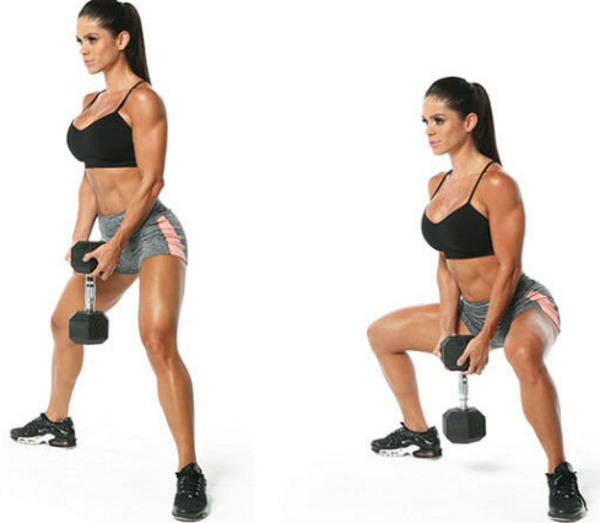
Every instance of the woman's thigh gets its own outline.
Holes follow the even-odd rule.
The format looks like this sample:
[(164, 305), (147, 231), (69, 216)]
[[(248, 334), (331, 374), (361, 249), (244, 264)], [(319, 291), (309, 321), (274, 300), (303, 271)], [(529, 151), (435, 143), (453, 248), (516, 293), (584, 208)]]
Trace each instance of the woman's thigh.
[[(65, 323), (76, 311), (84, 310), (85, 276), (78, 274), (73, 274), (67, 283), (59, 299), (53, 315), (53, 323)], [(117, 273), (113, 273), (108, 280), (96, 279), (96, 309), (105, 312), (112, 308), (136, 279), (138, 275), (125, 275)]]
[(168, 255), (148, 257), (143, 263), (140, 272), (140, 299), (139, 316), (140, 332), (143, 340), (176, 336), (179, 317), (184, 292), (186, 265), (179, 257)]
[[(408, 307), (388, 314), (376, 321), (369, 327), (368, 335), (374, 352), (380, 352), (392, 353), (412, 350), (426, 352), (433, 352), (441, 338), (440, 321), (440, 304), (428, 304), (430, 305)], [(459, 318), (457, 334), (471, 334), (465, 324)]]
[(504, 346), (505, 356), (511, 363), (528, 362), (536, 361), (540, 363), (550, 350), (554, 343), (558, 335), (558, 329), (549, 316), (541, 310), (535, 309), (529, 309), (518, 315), (512, 323), (505, 340)]

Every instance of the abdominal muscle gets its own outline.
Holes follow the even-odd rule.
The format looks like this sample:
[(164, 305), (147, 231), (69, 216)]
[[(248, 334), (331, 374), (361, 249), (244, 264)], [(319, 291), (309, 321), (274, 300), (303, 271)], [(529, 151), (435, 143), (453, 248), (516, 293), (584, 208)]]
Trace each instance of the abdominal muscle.
[(141, 176), (137, 168), (125, 167), (127, 168), (90, 168), (86, 170), (86, 177), (95, 194), (99, 213), (106, 216), (116, 214), (125, 211), (128, 207), (141, 182)]
[(447, 266), (451, 274), (454, 278), (464, 299), (470, 302), (478, 302), (487, 300), (490, 298), (492, 287), (498, 273), (499, 267), (498, 263), (494, 255), (470, 259), (446, 260)]

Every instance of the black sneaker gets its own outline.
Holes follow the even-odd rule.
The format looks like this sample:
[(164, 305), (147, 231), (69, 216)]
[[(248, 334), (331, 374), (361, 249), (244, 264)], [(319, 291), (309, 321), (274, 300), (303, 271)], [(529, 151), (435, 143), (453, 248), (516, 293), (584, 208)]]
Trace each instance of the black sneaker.
[(567, 522), (579, 520), (587, 513), (587, 506), (583, 497), (579, 491), (576, 475), (571, 465), (567, 462), (562, 462), (555, 470), (553, 474), (546, 474), (549, 488), (550, 488), (549, 501), (549, 509), (548, 516), (555, 521)]
[(424, 458), (436, 458), (441, 456), (442, 452), (439, 436), (436, 428), (432, 427), (424, 432), (414, 432), (408, 429), (402, 421), (402, 427), (396, 430), (385, 437), (371, 442), (371, 449), (378, 454), (384, 456), (396, 457), (411, 454), (415, 457)]
[(39, 417), (33, 420), (22, 427), (13, 429), (10, 432), (11, 438), (19, 443), (32, 445), (47, 444), (54, 447), (67, 448), (71, 448), (76, 446), (76, 438), (72, 419), (68, 417), (60, 423), (56, 423), (49, 420), (43, 412)]
[(199, 466), (195, 463), (191, 463), (176, 474), (177, 478), (177, 491), (174, 502), (172, 514), (174, 518), (180, 521), (197, 521), (204, 518), (207, 514), (206, 509), (207, 505), (206, 488), (206, 481)]

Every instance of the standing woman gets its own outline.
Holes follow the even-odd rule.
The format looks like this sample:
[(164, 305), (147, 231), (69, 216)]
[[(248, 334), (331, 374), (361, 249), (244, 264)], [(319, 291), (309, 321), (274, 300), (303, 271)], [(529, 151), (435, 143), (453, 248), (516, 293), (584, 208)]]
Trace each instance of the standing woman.
[(522, 273), (521, 258), (525, 224), (523, 203), (516, 183), (502, 168), (496, 145), (491, 106), (483, 86), (455, 77), (439, 79), (426, 92), (422, 115), (430, 145), (435, 155), (449, 154), (452, 170), (434, 176), (429, 183), (430, 200), (422, 219), (422, 232), (427, 242), (440, 253), (437, 274), (440, 303), (399, 310), (381, 318), (370, 326), (368, 335), (371, 347), (378, 359), (386, 379), (400, 407), (404, 419), (400, 428), (385, 437), (372, 441), (372, 451), (382, 455), (411, 455), (422, 458), (436, 458), (442, 454), (437, 428), (428, 426), (420, 404), (414, 367), (407, 351), (412, 350), (440, 355), (440, 342), (447, 337), (459, 334), (474, 334), (458, 364), (471, 359), (467, 374), (481, 374), (488, 362), (490, 349), (502, 347), (519, 380), (523, 410), (548, 458), (549, 517), (558, 521), (574, 521), (586, 514), (586, 503), (579, 492), (575, 473), (565, 458), (557, 394), (544, 361), (559, 332), (560, 322), (558, 309), (548, 289)]
[[(204, 517), (206, 508), (205, 479), (195, 459), (193, 393), (190, 376), (177, 350), (177, 327), (183, 295), (187, 257), (187, 244), (183, 229), (174, 214), (157, 199), (162, 188), (167, 136), (167, 123), (164, 105), (150, 85), (140, 16), (134, 6), (114, 0), (90, 0), (82, 9), (77, 20), (77, 37), (85, 65), (91, 74), (103, 73), (107, 89), (84, 96), (82, 113), (74, 119), (68, 130), (67, 143), (74, 156), (86, 165), (79, 192), (79, 210), (72, 238), (73, 243), (88, 239), (94, 223), (98, 218), (104, 244), (83, 259), (95, 258), (99, 263), (91, 276), (97, 277), (97, 305), (100, 310), (109, 310), (138, 277), (140, 282), (139, 329), (149, 359), (157, 378), (158, 395), (178, 451), (177, 491), (172, 514), (178, 520), (193, 521)], [(47, 410), (25, 426), (11, 431), (11, 437), (19, 442), (33, 444), (46, 443), (55, 447), (72, 447), (77, 444), (73, 424), (67, 413), (72, 393), (83, 362), (83, 347), (71, 341), (68, 334), (69, 317), (83, 306), (84, 278), (75, 273), (69, 280), (54, 312), (51, 324), (55, 344), (52, 367), (52, 392)]]

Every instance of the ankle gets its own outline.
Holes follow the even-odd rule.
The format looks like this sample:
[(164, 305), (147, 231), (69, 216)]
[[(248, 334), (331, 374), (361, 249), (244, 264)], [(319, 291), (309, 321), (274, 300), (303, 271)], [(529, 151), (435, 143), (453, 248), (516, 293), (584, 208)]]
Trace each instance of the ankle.
[(566, 462), (566, 459), (564, 455), (560, 455), (559, 457), (550, 459), (548, 461), (548, 474), (554, 474), (555, 471), (557, 467), (559, 467), (562, 463)]
[(186, 467), (193, 464), (198, 464), (197, 460), (196, 460), (195, 456), (189, 459), (179, 460), (178, 471), (180, 472)]
[(426, 423), (410, 422), (406, 422), (405, 420), (404, 424), (406, 428), (412, 432), (418, 433), (422, 433), (426, 432), (430, 429), (429, 428)]
[(48, 420), (54, 423), (60, 423), (64, 421), (67, 417), (67, 415), (62, 415), (62, 413), (57, 413), (56, 411), (48, 410), (44, 413)]

